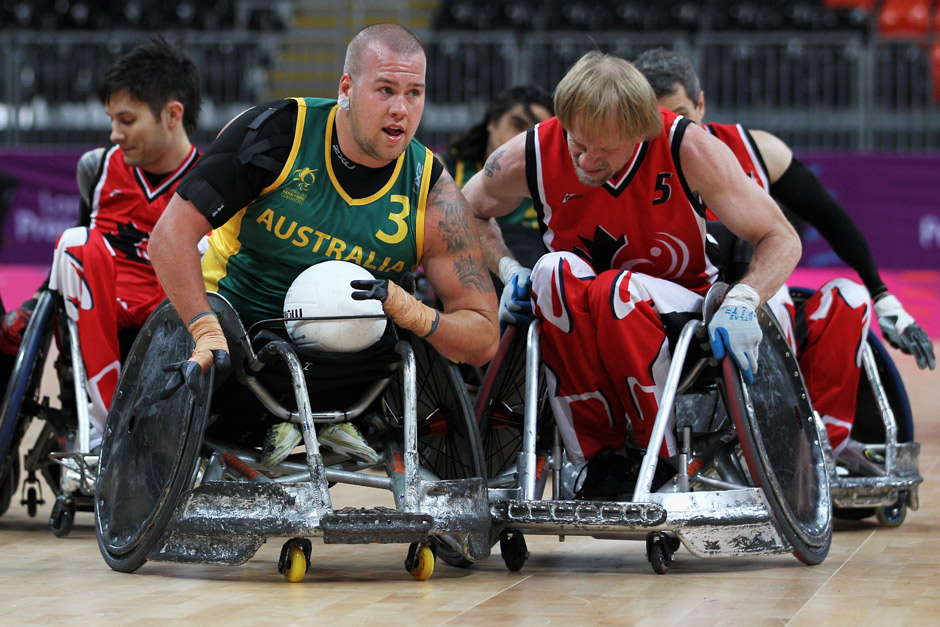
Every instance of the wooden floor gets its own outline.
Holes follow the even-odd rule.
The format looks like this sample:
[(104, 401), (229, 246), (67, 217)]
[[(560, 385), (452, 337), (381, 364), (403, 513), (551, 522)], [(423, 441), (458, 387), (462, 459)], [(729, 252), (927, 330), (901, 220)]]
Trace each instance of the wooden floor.
[[(838, 523), (828, 560), (815, 567), (804, 566), (790, 555), (746, 558), (699, 559), (680, 549), (672, 570), (664, 576), (654, 575), (646, 561), (643, 543), (585, 538), (528, 536), (531, 557), (520, 573), (507, 572), (498, 553), (464, 571), (439, 563), (431, 580), (415, 583), (403, 569), (406, 547), (395, 545), (335, 546), (315, 540), (311, 569), (300, 584), (288, 584), (276, 571), (281, 540), (272, 538), (247, 564), (237, 567), (148, 563), (133, 575), (110, 571), (97, 550), (91, 513), (79, 513), (73, 534), (58, 540), (47, 527), (49, 504), (32, 520), (17, 503), (0, 520), (0, 625), (77, 623), (113, 625), (172, 623), (197, 624), (319, 624), (360, 625), (382, 621), (409, 625), (588, 624), (645, 625), (940, 625), (940, 373), (916, 371), (911, 358), (895, 355), (912, 400), (921, 452), (921, 506), (899, 529), (880, 528), (873, 519), (855, 523)], [(335, 505), (347, 505), (358, 495), (353, 488), (333, 488)]]

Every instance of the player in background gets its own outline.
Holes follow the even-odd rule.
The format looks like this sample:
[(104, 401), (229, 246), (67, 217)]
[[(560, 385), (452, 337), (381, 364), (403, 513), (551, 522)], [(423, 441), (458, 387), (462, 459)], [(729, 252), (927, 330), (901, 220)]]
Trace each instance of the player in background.
[(856, 395), (861, 366), (861, 347), (869, 328), (870, 299), (874, 299), (874, 310), (884, 337), (892, 346), (914, 356), (919, 368), (935, 368), (934, 352), (929, 338), (886, 287), (874, 263), (865, 238), (847, 212), (835, 201), (809, 169), (802, 164), (784, 142), (769, 132), (748, 129), (738, 124), (705, 123), (705, 95), (698, 76), (687, 57), (678, 52), (657, 48), (646, 51), (636, 59), (635, 65), (651, 83), (660, 105), (695, 122), (729, 146), (748, 175), (786, 209), (817, 229), (840, 258), (857, 272), (865, 287), (844, 277), (825, 283), (797, 310), (786, 287), (773, 299), (775, 311), (796, 350), (813, 403), (826, 425), (831, 445), (840, 462), (851, 471), (867, 474), (884, 474), (883, 461), (880, 456), (849, 437), (855, 415)]
[[(98, 86), (98, 95), (111, 122), (110, 147), (92, 150), (82, 155), (77, 168), (77, 180), (81, 198), (79, 225), (62, 232), (56, 243), (48, 286), (62, 295), (67, 315), (77, 323), (87, 379), (91, 422), (100, 437), (122, 365), (118, 331), (140, 328), (156, 306), (166, 297), (147, 254), (150, 234), (178, 184), (200, 157), (189, 137), (196, 129), (201, 104), (199, 74), (194, 62), (177, 47), (157, 36), (123, 55), (107, 69)], [(0, 330), (0, 350), (16, 352), (31, 309), (29, 301), (25, 306), (7, 313)]]

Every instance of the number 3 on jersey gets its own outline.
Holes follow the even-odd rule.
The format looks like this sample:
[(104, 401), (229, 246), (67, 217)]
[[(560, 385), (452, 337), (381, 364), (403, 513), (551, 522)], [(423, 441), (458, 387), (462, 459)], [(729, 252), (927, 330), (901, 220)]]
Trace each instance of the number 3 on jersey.
[(410, 215), (410, 202), (408, 197), (403, 195), (392, 195), (390, 201), (400, 203), (403, 209), (399, 212), (389, 212), (388, 219), (395, 224), (396, 230), (393, 234), (389, 234), (381, 230), (375, 234), (378, 239), (388, 244), (396, 244), (402, 241), (406, 237), (408, 230), (407, 224), (404, 220)]

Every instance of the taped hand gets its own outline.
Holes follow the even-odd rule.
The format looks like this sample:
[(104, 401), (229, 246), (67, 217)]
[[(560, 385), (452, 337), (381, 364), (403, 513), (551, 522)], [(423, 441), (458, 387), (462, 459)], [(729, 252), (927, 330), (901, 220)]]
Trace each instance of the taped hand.
[(534, 315), (531, 299), (531, 270), (524, 267), (515, 260), (505, 256), (499, 263), (499, 274), (504, 286), (500, 299), (499, 310), (499, 317), (502, 324), (525, 325), (533, 319)]
[(163, 367), (164, 372), (172, 373), (160, 396), (161, 401), (168, 398), (179, 388), (185, 384), (193, 395), (197, 405), (201, 406), (204, 400), (199, 390), (199, 379), (214, 363), (218, 369), (227, 370), (231, 365), (227, 342), (218, 320), (213, 312), (207, 312), (195, 316), (188, 326), (195, 341), (194, 351), (188, 360), (170, 364)]
[(752, 288), (744, 284), (737, 284), (730, 289), (708, 325), (710, 344), (715, 357), (720, 360), (729, 352), (748, 384), (752, 384), (758, 365), (758, 350), (763, 335), (757, 319), (756, 310), (760, 303), (759, 294)]
[(352, 298), (356, 300), (376, 299), (382, 302), (383, 310), (399, 327), (413, 331), (421, 338), (427, 338), (436, 330), (441, 316), (438, 311), (423, 304), (394, 282), (386, 279), (370, 279), (368, 280), (353, 280), (350, 284), (353, 289), (358, 291), (352, 292)]
[(919, 368), (935, 370), (936, 362), (930, 337), (925, 332), (904, 309), (896, 297), (887, 293), (875, 300), (874, 307), (876, 316), (884, 337), (892, 347), (899, 349), (904, 353), (913, 355)]

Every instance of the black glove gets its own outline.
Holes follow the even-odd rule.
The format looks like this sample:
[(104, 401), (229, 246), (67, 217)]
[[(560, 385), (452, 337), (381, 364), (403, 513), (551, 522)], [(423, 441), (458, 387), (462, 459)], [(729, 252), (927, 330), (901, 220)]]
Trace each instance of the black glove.
[[(197, 406), (202, 406), (204, 399), (199, 390), (199, 380), (202, 373), (201, 366), (196, 361), (186, 360), (163, 366), (163, 372), (173, 372), (158, 399), (163, 400), (168, 398), (185, 383), (195, 399)], [(231, 365), (231, 359), (227, 351), (218, 349), (212, 351), (214, 363), (219, 372), (227, 372)]]
[(388, 296), (388, 279), (372, 279), (364, 280), (353, 280), (350, 284), (353, 289), (360, 290), (352, 292), (352, 298), (359, 301), (370, 299), (378, 300), (384, 303)]

